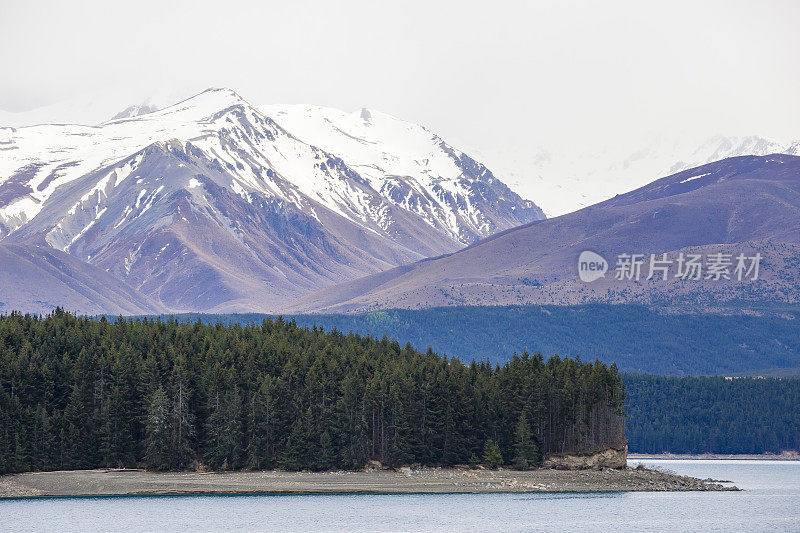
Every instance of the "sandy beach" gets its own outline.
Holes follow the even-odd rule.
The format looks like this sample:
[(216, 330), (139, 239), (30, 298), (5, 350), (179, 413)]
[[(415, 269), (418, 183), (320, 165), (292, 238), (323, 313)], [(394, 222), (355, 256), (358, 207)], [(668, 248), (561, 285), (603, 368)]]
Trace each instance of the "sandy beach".
[(60, 496), (168, 495), (191, 494), (372, 494), (439, 493), (526, 493), (573, 492), (685, 491), (736, 490), (711, 480), (703, 480), (649, 469), (597, 470), (572, 471), (541, 469), (532, 471), (428, 468), (414, 470), (407, 468), (398, 470), (384, 470), (353, 472), (294, 472), (272, 471), (207, 473), (195, 472), (156, 473), (139, 470), (94, 470), (39, 472), (0, 476), (0, 498)]

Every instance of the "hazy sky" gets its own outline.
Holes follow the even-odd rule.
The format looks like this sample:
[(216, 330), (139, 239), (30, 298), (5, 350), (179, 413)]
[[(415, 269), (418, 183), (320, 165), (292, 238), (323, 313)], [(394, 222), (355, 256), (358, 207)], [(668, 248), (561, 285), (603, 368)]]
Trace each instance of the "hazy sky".
[(800, 137), (800, 1), (537, 2), (379, 2), (217, 1), (165, 2), (31, 2), (0, 0), (0, 110), (21, 111), (89, 92), (132, 91), (143, 98), (152, 94), (187, 94), (212, 86), (229, 86), (253, 103), (312, 103), (352, 110), (367, 106), (426, 125), (446, 136), (489, 148), (506, 143), (583, 143), (598, 139), (633, 139), (642, 132), (698, 129), (711, 132), (752, 133), (788, 139)]

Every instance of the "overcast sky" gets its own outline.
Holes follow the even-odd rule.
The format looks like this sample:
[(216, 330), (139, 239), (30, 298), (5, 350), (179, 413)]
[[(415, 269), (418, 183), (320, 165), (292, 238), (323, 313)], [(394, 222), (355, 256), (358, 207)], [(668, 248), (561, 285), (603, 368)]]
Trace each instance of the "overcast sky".
[(143, 98), (152, 94), (189, 94), (213, 85), (233, 88), (252, 103), (312, 103), (352, 110), (367, 106), (423, 124), (446, 136), (489, 148), (505, 143), (582, 143), (598, 138), (626, 141), (644, 132), (696, 129), (711, 132), (759, 134), (783, 139), (800, 138), (800, 1), (539, 2), (332, 2), (265, 1), (163, 2), (30, 2), (2, 0), (0, 15), (0, 110), (22, 111), (90, 92), (133, 92)]

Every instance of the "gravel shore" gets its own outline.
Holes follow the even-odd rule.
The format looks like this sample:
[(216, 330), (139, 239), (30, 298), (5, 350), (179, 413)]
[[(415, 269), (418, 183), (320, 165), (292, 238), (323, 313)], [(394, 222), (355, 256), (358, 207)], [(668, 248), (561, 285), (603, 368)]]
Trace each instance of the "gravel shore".
[(541, 469), (531, 471), (423, 468), (415, 470), (406, 468), (398, 470), (384, 470), (353, 472), (292, 472), (274, 471), (209, 473), (191, 472), (156, 473), (137, 470), (96, 470), (39, 472), (0, 476), (0, 498), (59, 496), (148, 495), (193, 494), (327, 494), (480, 493), (603, 492), (658, 491), (702, 491), (739, 490), (734, 487), (713, 481), (681, 476), (661, 471), (638, 468), (572, 471)]

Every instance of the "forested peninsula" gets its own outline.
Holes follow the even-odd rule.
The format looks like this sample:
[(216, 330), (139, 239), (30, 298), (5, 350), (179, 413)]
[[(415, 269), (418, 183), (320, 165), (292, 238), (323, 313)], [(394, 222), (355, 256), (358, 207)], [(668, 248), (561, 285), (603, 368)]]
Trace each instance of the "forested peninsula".
[(156, 470), (211, 469), (357, 470), (374, 460), (386, 465), (452, 466), (462, 464), (531, 468), (551, 453), (588, 451), (625, 446), (622, 382), (615, 365), (524, 354), (500, 366), (482, 360), (467, 364), (389, 340), (299, 326), (279, 318), (252, 325), (185, 323), (170, 319), (95, 319), (74, 316), (59, 309), (45, 317), (14, 313), (0, 317), (0, 473), (118, 467)]

